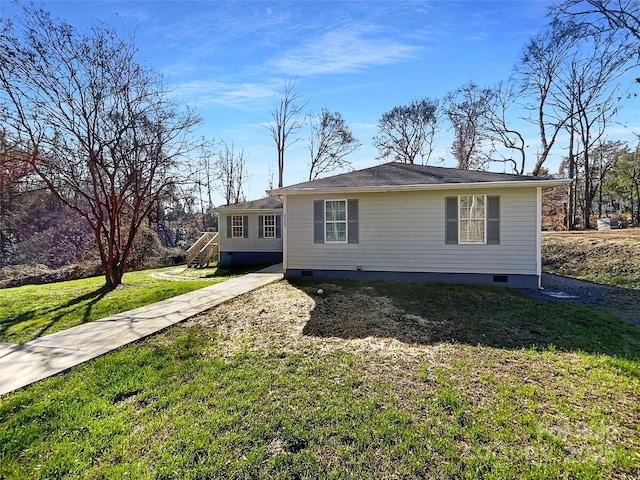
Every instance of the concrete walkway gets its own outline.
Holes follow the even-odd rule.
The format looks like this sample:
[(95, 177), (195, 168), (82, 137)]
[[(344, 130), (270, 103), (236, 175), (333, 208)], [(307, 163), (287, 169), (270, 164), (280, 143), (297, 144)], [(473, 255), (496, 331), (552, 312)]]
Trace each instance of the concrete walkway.
[(282, 263), (259, 271), (213, 285), (146, 306), (74, 327), (21, 344), (0, 343), (0, 395), (4, 394), (42, 379), (66, 370), (74, 366), (166, 328), (242, 294), (283, 278)]

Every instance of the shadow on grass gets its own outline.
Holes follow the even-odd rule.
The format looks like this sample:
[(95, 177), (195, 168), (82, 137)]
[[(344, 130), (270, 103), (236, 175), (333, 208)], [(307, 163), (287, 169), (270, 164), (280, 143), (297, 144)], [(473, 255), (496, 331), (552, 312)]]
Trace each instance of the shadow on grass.
[(245, 266), (223, 267), (218, 267), (215, 271), (210, 274), (204, 275), (199, 278), (206, 278), (229, 277), (238, 276), (246, 274), (255, 272), (273, 265), (273, 263), (264, 263), (266, 264), (250, 265)]
[(72, 326), (87, 322), (91, 320), (91, 314), (95, 305), (111, 290), (105, 286), (103, 286), (97, 289), (75, 297), (62, 304), (52, 304), (45, 308), (33, 309), (23, 312), (18, 315), (0, 320), (0, 337), (16, 336), (16, 333), (10, 333), (9, 331), (13, 326), (42, 317), (48, 319), (37, 323), (35, 327), (30, 330), (29, 338), (23, 339), (21, 343), (29, 341), (44, 335), (59, 324), (72, 313), (80, 320), (66, 326)]
[[(351, 339), (372, 337), (393, 338), (408, 344), (433, 344), (448, 342), (508, 349), (555, 349), (563, 351), (579, 351), (616, 356), (636, 360), (640, 359), (640, 330), (594, 308), (563, 304), (529, 298), (512, 289), (489, 287), (380, 282), (335, 281), (327, 282), (300, 282), (293, 284), (314, 298), (316, 304), (302, 333), (309, 336)], [(321, 295), (317, 293), (318, 288), (324, 290)]]

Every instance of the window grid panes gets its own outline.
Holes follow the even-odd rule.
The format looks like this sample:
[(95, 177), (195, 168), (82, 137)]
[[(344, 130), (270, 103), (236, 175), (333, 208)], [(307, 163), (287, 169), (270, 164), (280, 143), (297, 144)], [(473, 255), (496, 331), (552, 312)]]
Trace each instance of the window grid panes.
[(326, 242), (346, 242), (347, 238), (347, 225), (346, 200), (329, 200), (325, 202), (325, 234)]
[(243, 217), (240, 215), (236, 215), (232, 216), (232, 237), (235, 238), (242, 238), (243, 236)]
[(265, 215), (263, 220), (263, 224), (264, 232), (263, 231), (264, 238), (276, 238), (275, 223), (275, 215)]
[(485, 241), (485, 195), (459, 196), (459, 243), (483, 244)]

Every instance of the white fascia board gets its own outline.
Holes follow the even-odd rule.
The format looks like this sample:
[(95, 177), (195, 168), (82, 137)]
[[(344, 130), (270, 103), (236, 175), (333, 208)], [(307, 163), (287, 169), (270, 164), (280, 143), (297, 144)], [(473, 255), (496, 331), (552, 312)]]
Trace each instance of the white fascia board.
[(514, 181), (484, 182), (468, 183), (436, 184), (427, 184), (392, 186), (349, 187), (327, 188), (308, 188), (296, 190), (288, 190), (282, 191), (278, 189), (268, 190), (268, 194), (274, 196), (297, 195), (318, 193), (319, 194), (335, 194), (362, 193), (387, 192), (417, 191), (422, 190), (452, 190), (502, 188), (512, 188), (531, 187), (548, 188), (572, 183), (572, 179), (550, 179), (548, 180)]
[(254, 213), (277, 214), (282, 213), (283, 209), (213, 209), (213, 213), (218, 214), (233, 214)]

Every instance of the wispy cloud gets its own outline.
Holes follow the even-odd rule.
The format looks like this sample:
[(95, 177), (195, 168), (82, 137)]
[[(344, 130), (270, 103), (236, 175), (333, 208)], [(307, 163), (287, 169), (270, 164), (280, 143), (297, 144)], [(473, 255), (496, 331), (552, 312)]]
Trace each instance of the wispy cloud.
[(283, 52), (281, 56), (270, 61), (268, 66), (286, 74), (304, 76), (319, 74), (340, 73), (351, 73), (372, 66), (391, 64), (401, 62), (416, 57), (422, 48), (420, 46), (403, 43), (398, 40), (386, 38), (375, 28), (364, 26), (355, 26), (349, 29), (344, 28), (330, 31), (323, 34), (318, 39), (312, 38), (307, 40), (297, 47), (291, 50)]
[(256, 109), (264, 108), (267, 99), (272, 100), (274, 92), (278, 87), (276, 84), (264, 83), (227, 83), (219, 81), (202, 80), (180, 83), (173, 92), (186, 99), (195, 99), (199, 106), (212, 105), (219, 105), (236, 108), (238, 107)]

